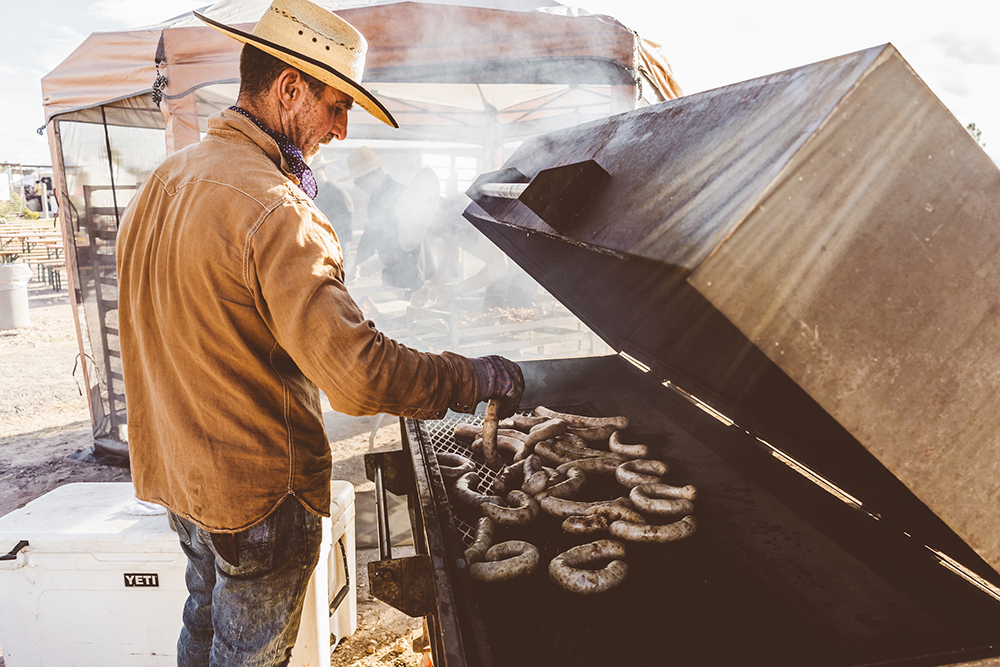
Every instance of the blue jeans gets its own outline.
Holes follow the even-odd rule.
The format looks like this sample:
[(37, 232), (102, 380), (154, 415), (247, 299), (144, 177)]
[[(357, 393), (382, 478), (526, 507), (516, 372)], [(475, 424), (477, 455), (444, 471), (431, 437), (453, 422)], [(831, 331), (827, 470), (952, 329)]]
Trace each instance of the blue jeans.
[(318, 561), (322, 537), (321, 518), (305, 509), (294, 497), (288, 497), (277, 510), (260, 523), (231, 537), (214, 535), (179, 516), (168, 513), (170, 525), (178, 533), (182, 548), (187, 556), (186, 583), (189, 593), (183, 612), (183, 625), (178, 643), (178, 667), (279, 667), (287, 665), (298, 632), (307, 584)]

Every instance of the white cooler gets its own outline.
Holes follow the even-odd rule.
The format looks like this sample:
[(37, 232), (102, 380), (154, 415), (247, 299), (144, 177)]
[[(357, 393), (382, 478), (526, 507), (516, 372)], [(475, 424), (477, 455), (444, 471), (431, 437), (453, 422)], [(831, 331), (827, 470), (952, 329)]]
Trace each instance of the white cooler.
[[(6, 667), (173, 667), (176, 663), (176, 644), (181, 625), (181, 613), (187, 594), (184, 582), (186, 559), (164, 514), (142, 516), (130, 483), (76, 483), (63, 486), (0, 518), (0, 643)], [(356, 630), (355, 492), (350, 482), (333, 482), (332, 519), (323, 519), (324, 545), (318, 566), (310, 582), (301, 627), (290, 665), (297, 667), (329, 666), (331, 649)]]

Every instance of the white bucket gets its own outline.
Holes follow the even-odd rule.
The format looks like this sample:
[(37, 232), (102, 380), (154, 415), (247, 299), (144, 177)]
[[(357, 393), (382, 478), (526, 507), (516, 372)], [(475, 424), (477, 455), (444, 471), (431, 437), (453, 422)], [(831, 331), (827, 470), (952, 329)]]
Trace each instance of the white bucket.
[(29, 305), (27, 287), (32, 274), (31, 268), (26, 263), (7, 263), (0, 265), (0, 329), (26, 328), (30, 327)]

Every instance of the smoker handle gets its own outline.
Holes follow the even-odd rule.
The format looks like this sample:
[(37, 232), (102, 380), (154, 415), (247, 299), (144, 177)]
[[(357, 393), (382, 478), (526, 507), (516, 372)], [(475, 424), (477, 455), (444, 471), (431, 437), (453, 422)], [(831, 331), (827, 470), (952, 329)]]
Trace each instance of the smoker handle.
[(392, 560), (391, 539), (389, 528), (389, 522), (387, 498), (384, 482), (384, 476), (383, 467), (380, 463), (375, 465), (375, 479), (377, 532), (378, 536), (380, 560)]

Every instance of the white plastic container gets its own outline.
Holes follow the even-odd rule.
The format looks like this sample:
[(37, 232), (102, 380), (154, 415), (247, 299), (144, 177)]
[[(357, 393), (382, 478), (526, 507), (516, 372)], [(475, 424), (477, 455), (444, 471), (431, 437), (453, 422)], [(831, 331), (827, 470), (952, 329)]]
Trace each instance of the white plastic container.
[[(136, 506), (131, 483), (79, 483), (62, 486), (0, 519), (0, 559), (0, 584), (0, 642), (6, 667), (173, 667), (176, 663), (176, 644), (181, 625), (181, 613), (187, 594), (184, 582), (186, 559), (164, 515), (146, 516), (132, 514)], [(333, 482), (332, 519), (324, 519), (324, 549), (310, 584), (302, 624), (291, 664), (296, 667), (329, 666), (331, 646), (356, 630), (356, 589), (353, 486), (346, 482)], [(332, 611), (330, 602), (347, 585), (340, 605)]]
[(31, 269), (26, 263), (0, 263), (0, 330), (18, 328), (30, 328), (29, 304), (27, 286), (33, 273)]

